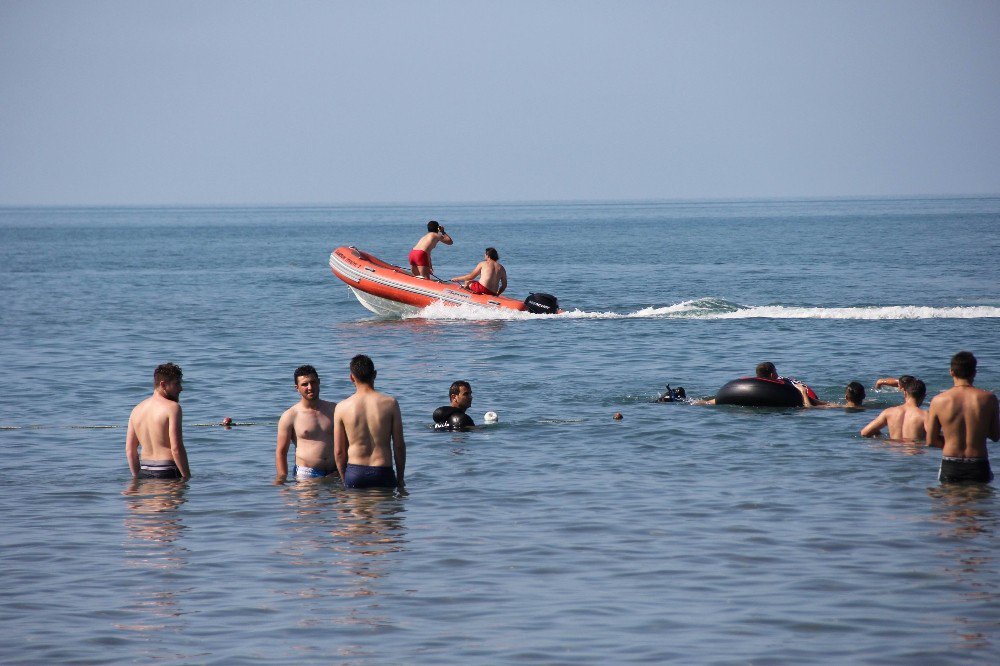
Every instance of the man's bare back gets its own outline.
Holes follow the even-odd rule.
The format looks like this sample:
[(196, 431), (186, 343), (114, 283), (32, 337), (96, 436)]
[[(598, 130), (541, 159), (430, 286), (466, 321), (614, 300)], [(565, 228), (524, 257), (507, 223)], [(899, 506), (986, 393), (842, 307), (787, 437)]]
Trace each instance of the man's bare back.
[(475, 293), (482, 293), (483, 288), (493, 295), (501, 295), (507, 287), (507, 276), (505, 268), (498, 260), (498, 254), (494, 248), (486, 248), (484, 260), (478, 263), (470, 273), (452, 278), (452, 280), (461, 283)]
[(890, 439), (900, 441), (922, 441), (926, 439), (926, 431), (925, 427), (927, 412), (912, 404), (905, 404), (883, 410), (879, 415), (860, 432), (863, 437), (871, 437), (880, 433), (883, 428), (887, 427)]
[(430, 253), (443, 239), (443, 232), (428, 232), (417, 242), (413, 249), (415, 250), (419, 250)]
[(333, 447), (333, 421), (336, 403), (319, 399), (320, 380), (313, 366), (302, 366), (294, 372), (295, 385), (301, 400), (283, 413), (278, 424), (275, 465), (279, 483), (283, 482), (287, 474), (287, 454), (290, 444), (295, 443), (295, 470), (297, 478), (309, 478), (327, 476), (336, 471)]
[[(374, 387), (374, 375), (370, 382), (365, 375), (355, 376), (355, 362), (359, 357), (352, 360), (351, 378), (357, 388), (355, 394), (340, 402), (334, 415), (334, 448), (337, 467), (347, 487), (363, 487), (352, 485), (352, 477), (363, 471), (356, 468), (378, 469), (385, 479), (391, 472), (395, 461), (395, 475), (393, 485), (404, 486), (405, 444), (400, 410), (396, 398), (377, 392)], [(370, 374), (375, 375), (373, 365)], [(378, 483), (384, 486), (389, 483)]]
[(987, 438), (993, 441), (1000, 439), (1000, 420), (997, 396), (990, 392), (965, 384), (958, 384), (956, 379), (956, 386), (938, 395), (931, 401), (928, 421), (929, 445), (942, 448), (942, 456), (961, 458), (988, 458), (986, 442)]
[(191, 476), (182, 434), (182, 410), (178, 401), (182, 388), (180, 368), (171, 364), (163, 364), (154, 371), (154, 394), (140, 403), (131, 412), (127, 428), (125, 453), (133, 478), (187, 478)]

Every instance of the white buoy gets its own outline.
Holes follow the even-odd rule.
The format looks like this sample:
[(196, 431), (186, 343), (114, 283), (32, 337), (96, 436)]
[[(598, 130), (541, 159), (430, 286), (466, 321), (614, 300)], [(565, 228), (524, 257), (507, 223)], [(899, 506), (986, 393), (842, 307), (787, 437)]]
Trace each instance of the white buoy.
[(493, 411), (490, 411), (484, 414), (484, 423), (488, 424), (492, 424), (498, 422), (498, 418), (499, 418), (497, 413)]

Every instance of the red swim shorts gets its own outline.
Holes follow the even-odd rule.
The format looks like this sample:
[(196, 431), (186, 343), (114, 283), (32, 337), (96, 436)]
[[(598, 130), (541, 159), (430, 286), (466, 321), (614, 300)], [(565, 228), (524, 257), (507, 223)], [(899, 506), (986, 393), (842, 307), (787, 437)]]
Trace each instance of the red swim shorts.
[(426, 251), (417, 249), (413, 249), (409, 254), (409, 261), (412, 265), (431, 267), (431, 262), (430, 257)]
[(495, 293), (485, 288), (479, 281), (473, 281), (468, 284), (468, 289), (475, 294), (496, 296)]

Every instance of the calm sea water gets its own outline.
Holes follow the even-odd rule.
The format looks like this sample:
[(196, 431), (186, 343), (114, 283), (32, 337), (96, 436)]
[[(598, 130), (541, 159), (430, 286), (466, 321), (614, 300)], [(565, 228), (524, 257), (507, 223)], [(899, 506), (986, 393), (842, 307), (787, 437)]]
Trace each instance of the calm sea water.
[[(0, 513), (3, 517), (0, 662), (9, 663), (651, 663), (991, 663), (1000, 656), (1000, 499), (994, 486), (942, 487), (935, 481), (939, 451), (857, 437), (874, 412), (750, 410), (650, 403), (667, 382), (703, 397), (764, 359), (811, 384), (824, 399), (840, 399), (845, 383), (910, 372), (926, 380), (931, 395), (947, 388), (950, 354), (968, 348), (980, 357), (979, 386), (1000, 390), (1000, 198), (915, 200), (187, 209), (0, 209)], [(347, 361), (355, 352), (371, 354), (379, 370), (378, 387), (400, 399), (409, 451), (406, 494), (346, 492), (336, 483), (274, 483), (275, 421), (297, 398), (290, 373), (303, 362), (317, 365), (329, 400), (348, 395)], [(509, 271), (512, 295), (554, 292), (570, 315), (552, 318), (433, 308), (407, 321), (373, 319), (326, 267), (331, 249), (349, 243), (400, 264), (430, 218), (440, 220), (457, 241), (433, 253), (439, 275), (463, 274), (494, 244)], [(185, 437), (194, 477), (189, 483), (149, 481), (131, 487), (123, 452), (125, 423), (132, 405), (149, 395), (152, 367), (169, 359), (185, 369)], [(473, 382), (475, 418), (495, 409), (501, 423), (470, 434), (431, 432), (430, 414), (459, 377)], [(898, 392), (869, 393), (873, 408), (899, 404)], [(244, 424), (229, 430), (213, 425), (227, 415)]]

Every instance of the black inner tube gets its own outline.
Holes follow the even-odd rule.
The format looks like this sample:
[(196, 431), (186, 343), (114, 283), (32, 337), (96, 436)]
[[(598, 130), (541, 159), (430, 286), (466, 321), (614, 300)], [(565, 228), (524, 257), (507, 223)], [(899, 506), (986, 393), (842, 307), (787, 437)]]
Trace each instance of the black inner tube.
[(753, 377), (745, 377), (728, 382), (718, 392), (715, 399), (717, 405), (733, 405), (759, 407), (803, 407), (801, 392), (790, 382), (772, 380)]

